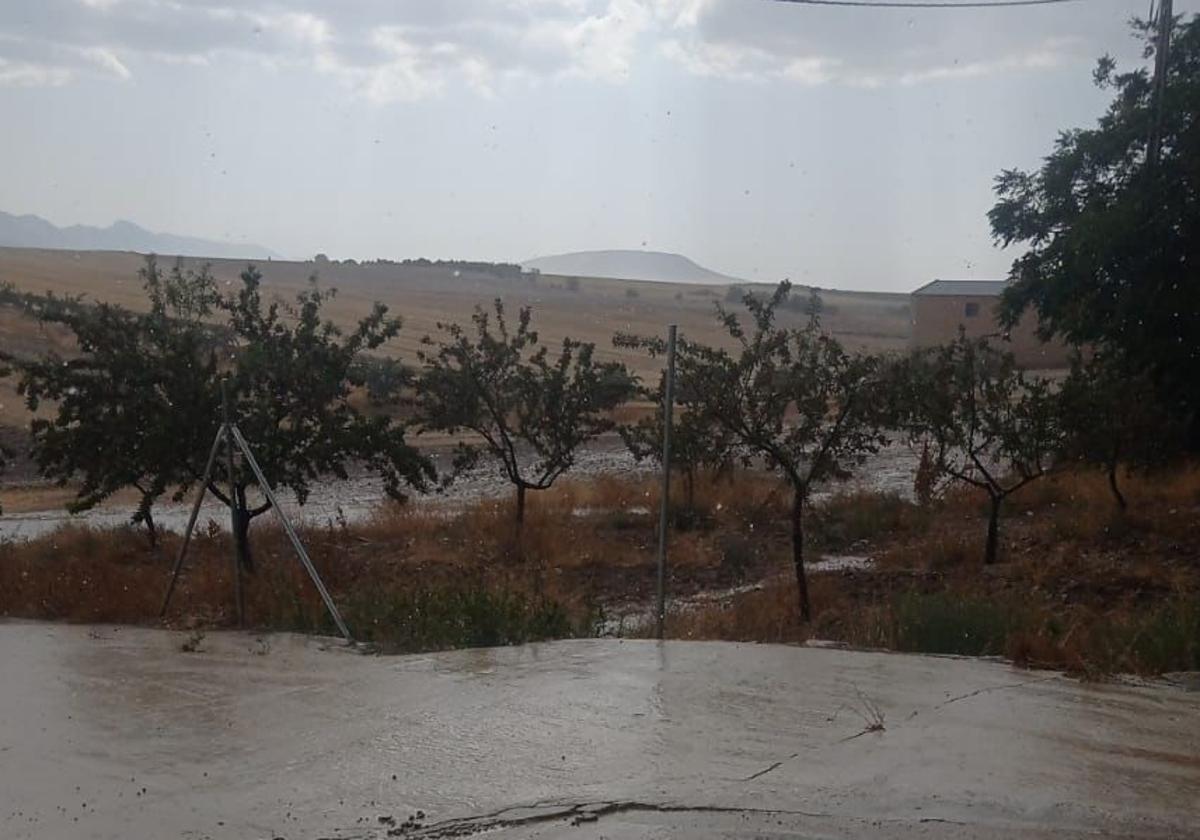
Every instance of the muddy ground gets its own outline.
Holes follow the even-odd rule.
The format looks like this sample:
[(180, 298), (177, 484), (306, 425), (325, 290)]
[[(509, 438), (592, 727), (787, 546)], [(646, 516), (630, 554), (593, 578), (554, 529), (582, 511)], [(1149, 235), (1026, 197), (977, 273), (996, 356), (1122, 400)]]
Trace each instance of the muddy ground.
[(358, 655), (329, 642), (295, 636), (210, 633), (183, 651), (186, 634), (126, 627), (0, 623), (0, 836), (7, 838), (260, 838), (511, 837), (776, 836), (803, 837), (1185, 837), (1200, 832), (1200, 695), (1164, 685), (1088, 684), (1053, 673), (1022, 671), (994, 662), (764, 645), (592, 640), (388, 658)]
[[(70, 495), (46, 485), (9, 483), (6, 495), (24, 495), (25, 499), (8, 501), (5, 514), (0, 517), (0, 539), (28, 539), (43, 535), (69, 522), (109, 528), (127, 524), (137, 501), (130, 499), (107, 503), (83, 514), (69, 515), (63, 507)], [(386, 499), (381, 482), (375, 477), (359, 476), (347, 480), (315, 484), (305, 506), (298, 506), (289, 492), (281, 494), (290, 516), (305, 524), (321, 526), (341, 521), (358, 522), (368, 518)], [(639, 476), (654, 472), (654, 462), (637, 462), (616, 437), (597, 441), (579, 453), (575, 465), (563, 478), (582, 480), (603, 475)], [(443, 492), (412, 495), (415, 504), (452, 506), (485, 498), (509, 496), (511, 488), (494, 463), (484, 462), (459, 477)], [(916, 458), (908, 448), (897, 446), (885, 449), (865, 463), (848, 485), (911, 495)], [(190, 512), (190, 498), (187, 503), (159, 502), (154, 511), (156, 522), (166, 530), (183, 531)], [(211, 522), (221, 529), (228, 526), (228, 511), (210, 495), (202, 508), (198, 524), (203, 529)], [(433, 453), (439, 469), (449, 469), (449, 455), (444, 451)], [(0, 483), (0, 503), (5, 502), (6, 488)]]

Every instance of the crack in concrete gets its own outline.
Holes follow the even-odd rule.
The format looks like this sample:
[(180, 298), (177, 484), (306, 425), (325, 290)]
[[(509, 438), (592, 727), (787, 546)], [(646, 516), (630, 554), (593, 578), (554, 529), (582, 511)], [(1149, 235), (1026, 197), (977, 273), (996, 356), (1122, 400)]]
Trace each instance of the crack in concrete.
[[(797, 817), (826, 820), (838, 818), (836, 814), (795, 809), (661, 803), (631, 800), (601, 800), (588, 802), (539, 802), (528, 805), (513, 805), (484, 814), (449, 819), (428, 825), (406, 825), (386, 831), (388, 837), (425, 838), (444, 840), (537, 824), (568, 821), (575, 826), (594, 822), (614, 814), (639, 812), (652, 813), (730, 814), (766, 817)], [(877, 821), (892, 823), (940, 823), (950, 825), (968, 825), (961, 821), (942, 817), (886, 818)], [(356, 835), (357, 840), (366, 840), (374, 835)], [(534, 812), (521, 815), (522, 811)]]
[[(631, 812), (674, 813), (751, 814), (765, 816), (792, 816), (829, 819), (834, 815), (793, 809), (784, 809), (655, 803), (631, 800), (573, 803), (539, 803), (523, 806), (511, 806), (486, 814), (450, 819), (405, 831), (391, 830), (387, 835), (414, 838), (454, 838), (542, 823), (570, 820), (575, 825), (599, 821), (601, 817)], [(522, 815), (515, 813), (527, 810), (536, 812)]]
[[(916, 709), (905, 720), (911, 720), (919, 715), (922, 711), (931, 712), (936, 711), (954, 703), (995, 691), (1014, 689), (1030, 685), (1058, 679), (1060, 675), (1054, 674), (1048, 676), (1019, 682), (985, 687), (949, 698), (924, 710)], [(748, 776), (737, 781), (749, 782), (771, 773), (785, 763), (798, 757), (800, 753), (794, 753)], [(854, 740), (870, 733), (886, 731), (880, 715), (878, 722), (870, 723), (862, 730), (852, 735), (839, 739), (835, 743), (839, 744)], [(835, 719), (840, 707), (829, 720)]]
[(769, 773), (780, 767), (786, 762), (798, 757), (800, 753), (793, 753), (793, 754), (775, 762), (769, 766), (750, 775), (739, 781), (746, 782), (751, 781)]
[[(1031, 685), (1060, 679), (1060, 675), (1054, 674), (1049, 676), (1018, 682), (986, 687), (952, 697), (925, 710), (929, 712), (936, 711), (952, 704), (994, 691), (1008, 690), (1020, 688)], [(912, 712), (907, 719), (911, 720), (920, 714), (924, 710), (918, 709)]]

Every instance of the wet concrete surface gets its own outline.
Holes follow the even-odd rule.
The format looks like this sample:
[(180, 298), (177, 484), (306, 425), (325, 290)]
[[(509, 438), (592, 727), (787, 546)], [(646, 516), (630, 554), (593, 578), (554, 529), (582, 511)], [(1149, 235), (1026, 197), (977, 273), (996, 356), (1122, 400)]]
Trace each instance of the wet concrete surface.
[(287, 635), (208, 634), (193, 654), (180, 651), (187, 634), (146, 629), (5, 623), (0, 632), (0, 838), (349, 838), (494, 836), (575, 838), (668, 837), (1179, 837), (1200, 833), (1200, 695), (1172, 687), (1086, 684), (1053, 673), (1021, 671), (995, 662), (761, 645), (595, 640), (389, 658), (358, 655), (329, 642)]

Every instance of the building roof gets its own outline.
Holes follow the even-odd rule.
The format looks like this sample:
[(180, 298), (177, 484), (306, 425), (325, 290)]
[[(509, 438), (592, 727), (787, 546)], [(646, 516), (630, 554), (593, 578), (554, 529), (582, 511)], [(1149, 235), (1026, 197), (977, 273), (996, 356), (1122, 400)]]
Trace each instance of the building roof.
[(913, 291), (912, 295), (933, 296), (999, 296), (1007, 285), (1007, 281), (1001, 280), (948, 280), (936, 279)]

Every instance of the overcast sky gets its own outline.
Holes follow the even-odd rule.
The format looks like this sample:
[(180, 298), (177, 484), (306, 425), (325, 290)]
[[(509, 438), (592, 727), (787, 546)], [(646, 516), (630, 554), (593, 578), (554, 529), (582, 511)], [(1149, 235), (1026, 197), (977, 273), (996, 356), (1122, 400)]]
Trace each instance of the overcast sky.
[[(934, 277), (1003, 276), (1014, 254), (993, 248), (986, 220), (993, 177), (1004, 167), (1037, 165), (1060, 129), (1093, 124), (1109, 97), (1090, 83), (1096, 57), (1107, 52), (1129, 65), (1142, 59), (1125, 21), (1148, 11), (1148, 0), (1080, 0), (1055, 6), (982, 10), (834, 9), (757, 0), (97, 0), (3, 0), (0, 4), (0, 210), (41, 215), (60, 225), (129, 219), (153, 230), (262, 244), (291, 257), (453, 257), (517, 261), (538, 255), (606, 247), (678, 251), (713, 269), (747, 278), (859, 289), (908, 290)], [(1176, 12), (1195, 13), (1200, 0), (1176, 0)]]

